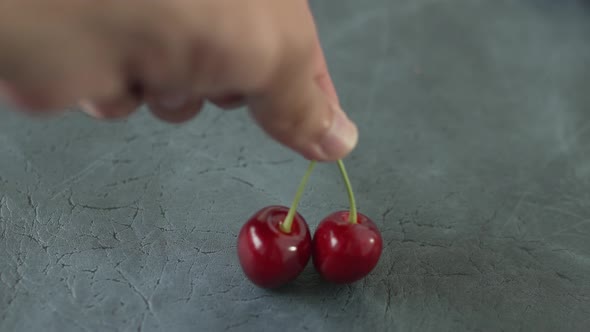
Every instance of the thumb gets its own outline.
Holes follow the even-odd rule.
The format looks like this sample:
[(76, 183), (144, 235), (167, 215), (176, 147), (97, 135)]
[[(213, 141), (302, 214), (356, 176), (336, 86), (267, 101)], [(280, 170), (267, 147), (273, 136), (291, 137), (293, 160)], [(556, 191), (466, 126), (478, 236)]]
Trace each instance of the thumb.
[(350, 153), (356, 145), (358, 140), (358, 130), (355, 124), (351, 121), (340, 107), (329, 77), (321, 51), (319, 51), (311, 64), (304, 66), (308, 68), (293, 67), (280, 74), (276, 75), (277, 79), (273, 80), (263, 94), (250, 100), (249, 104), (252, 116), (257, 122), (272, 138), (302, 155), (309, 160), (330, 161), (341, 159)]

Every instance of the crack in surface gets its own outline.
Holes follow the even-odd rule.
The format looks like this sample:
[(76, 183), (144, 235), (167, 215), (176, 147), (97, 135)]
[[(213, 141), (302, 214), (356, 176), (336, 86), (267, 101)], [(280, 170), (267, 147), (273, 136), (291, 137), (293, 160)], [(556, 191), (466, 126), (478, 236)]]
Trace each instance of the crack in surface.
[[(124, 281), (122, 281), (118, 279), (112, 279), (113, 281), (118, 282), (123, 282), (127, 284), (132, 291), (138, 295), (143, 302), (145, 306), (145, 311), (146, 309), (149, 313), (151, 315), (158, 321), (159, 321), (158, 317), (153, 310), (151, 300), (143, 294), (137, 286), (128, 279), (120, 269), (116, 269), (115, 272), (116, 271), (123, 280)], [(142, 325), (144, 320), (145, 320), (145, 312), (142, 321), (142, 323), (140, 323), (140, 327)]]

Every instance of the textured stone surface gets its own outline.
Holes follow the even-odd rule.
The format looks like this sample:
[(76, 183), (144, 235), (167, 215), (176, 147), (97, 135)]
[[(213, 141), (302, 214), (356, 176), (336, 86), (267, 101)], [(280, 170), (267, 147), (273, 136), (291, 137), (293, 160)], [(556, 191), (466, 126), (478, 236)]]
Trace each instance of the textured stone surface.
[[(273, 292), (257, 289), (243, 278), (235, 253), (236, 234), (247, 217), (263, 205), (289, 204), (306, 162), (265, 137), (244, 112), (224, 113), (210, 107), (196, 120), (179, 128), (156, 122), (145, 110), (120, 123), (99, 123), (77, 113), (50, 120), (31, 120), (3, 109), (0, 115), (0, 330), (5, 331), (242, 331), (251, 330), (268, 331), (461, 331), (581, 331), (590, 329), (590, 15), (583, 2), (563, 1), (322, 0), (313, 3), (329, 61), (345, 107), (361, 127), (360, 146), (347, 161), (362, 212), (372, 216), (382, 230), (385, 242), (382, 260), (372, 275), (357, 284), (341, 287), (323, 284), (311, 268), (288, 288)], [(318, 166), (300, 208), (312, 227), (327, 213), (346, 206), (346, 196), (335, 165)]]

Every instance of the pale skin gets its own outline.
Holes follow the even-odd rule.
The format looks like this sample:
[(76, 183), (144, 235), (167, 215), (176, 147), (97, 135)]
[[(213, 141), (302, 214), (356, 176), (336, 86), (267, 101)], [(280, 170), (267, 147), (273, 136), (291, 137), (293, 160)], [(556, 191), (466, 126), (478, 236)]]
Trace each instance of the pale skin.
[(57, 113), (76, 105), (92, 116), (105, 119), (125, 118), (145, 102), (156, 118), (175, 123), (191, 120), (198, 114), (205, 101), (210, 101), (225, 109), (246, 105), (254, 120), (269, 136), (308, 159), (322, 161), (332, 161), (346, 157), (358, 143), (358, 129), (341, 108), (326, 63), (308, 3), (303, 0), (124, 0), (83, 1), (77, 0), (0, 0), (0, 95), (20, 109), (40, 113)]

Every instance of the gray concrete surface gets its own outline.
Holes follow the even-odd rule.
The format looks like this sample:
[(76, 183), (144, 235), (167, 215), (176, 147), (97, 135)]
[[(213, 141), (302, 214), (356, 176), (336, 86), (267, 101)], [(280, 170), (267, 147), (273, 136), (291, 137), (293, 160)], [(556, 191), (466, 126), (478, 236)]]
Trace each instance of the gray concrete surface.
[[(242, 275), (235, 253), (236, 235), (242, 223), (257, 209), (268, 204), (289, 204), (306, 161), (267, 139), (243, 112), (224, 113), (209, 107), (196, 121), (177, 127), (156, 122), (145, 110), (120, 123), (99, 123), (77, 113), (49, 120), (32, 120), (3, 109), (0, 115), (0, 331), (537, 331), (588, 331), (590, 324), (590, 11), (579, 1), (322, 0), (313, 2), (326, 52), (345, 107), (360, 126), (360, 145), (347, 161), (362, 212), (372, 216), (382, 229), (385, 245), (381, 262), (370, 276), (357, 284), (339, 287), (323, 283), (310, 267), (295, 283), (279, 291), (265, 291), (252, 286)], [(335, 165), (319, 165), (300, 207), (313, 229), (325, 214), (346, 206), (346, 196)]]

